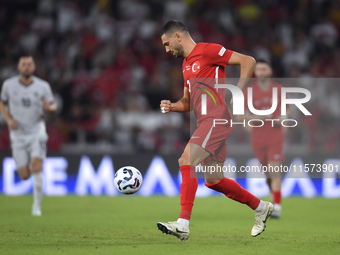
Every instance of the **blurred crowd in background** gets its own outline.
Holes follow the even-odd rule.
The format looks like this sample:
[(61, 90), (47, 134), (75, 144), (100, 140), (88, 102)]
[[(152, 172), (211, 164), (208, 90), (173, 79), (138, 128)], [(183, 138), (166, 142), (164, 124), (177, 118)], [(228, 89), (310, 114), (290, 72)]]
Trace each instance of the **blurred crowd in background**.
[[(232, 0), (228, 1), (210, 0), (113, 0), (56, 0), (1, 0), (0, 5), (0, 84), (6, 79), (17, 74), (16, 65), (19, 56), (25, 54), (33, 55), (37, 68), (35, 75), (50, 82), (59, 108), (58, 113), (47, 117), (47, 129), (50, 137), (48, 145), (50, 151), (60, 151), (66, 144), (111, 145), (123, 151), (154, 151), (166, 153), (181, 152), (189, 139), (190, 129), (189, 114), (160, 114), (159, 104), (162, 99), (179, 100), (183, 95), (182, 60), (165, 53), (158, 31), (169, 19), (177, 19), (187, 25), (194, 41), (219, 43), (232, 50), (270, 61), (273, 67), (275, 77), (311, 78), (330, 77), (340, 78), (340, 0)], [(312, 109), (313, 117), (302, 118), (298, 128), (289, 129), (288, 144), (308, 144), (309, 151), (328, 153), (338, 150), (340, 141), (339, 121), (340, 117), (340, 86), (335, 84), (312, 86), (312, 94), (325, 100), (313, 98)], [(7, 151), (10, 147), (7, 126), (2, 118), (0, 126), (0, 150)], [(228, 143), (249, 143), (246, 132), (238, 130)], [(237, 68), (227, 67), (227, 77), (238, 77), (240, 72)]]

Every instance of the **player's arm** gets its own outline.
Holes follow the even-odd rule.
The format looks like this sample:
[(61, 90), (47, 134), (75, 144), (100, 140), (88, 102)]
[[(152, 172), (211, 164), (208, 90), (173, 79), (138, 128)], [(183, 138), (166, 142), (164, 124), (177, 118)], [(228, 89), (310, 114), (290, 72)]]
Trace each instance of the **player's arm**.
[(3, 101), (0, 102), (0, 107), (1, 113), (5, 119), (7, 124), (9, 127), (9, 128), (13, 130), (18, 128), (17, 124), (13, 119), (8, 111), (7, 106), (7, 104)]
[[(252, 77), (254, 69), (256, 62), (254, 58), (250, 56), (245, 55), (235, 52), (233, 52), (228, 62), (228, 65), (239, 65), (240, 67), (240, 77), (239, 81), (237, 85), (241, 90), (243, 90), (247, 84), (250, 78)], [(232, 104), (233, 98), (232, 100), (231, 98), (231, 106)]]
[(43, 99), (43, 105), (44, 111), (52, 113), (56, 111), (57, 109), (57, 105), (53, 102), (48, 102), (44, 97)]
[(162, 113), (167, 113), (171, 111), (176, 112), (186, 112), (190, 111), (190, 96), (189, 89), (186, 87), (184, 87), (184, 92), (183, 96), (180, 100), (175, 103), (171, 103), (170, 100), (162, 100), (160, 106)]
[(256, 62), (254, 58), (250, 56), (245, 55), (235, 52), (233, 52), (228, 62), (228, 65), (239, 65), (240, 67), (240, 79), (237, 85), (242, 91), (246, 85), (251, 77), (252, 77), (254, 69)]
[(43, 107), (44, 111), (52, 113), (56, 111), (57, 110), (57, 106), (54, 102), (54, 99), (52, 91), (50, 86), (47, 82), (45, 85), (44, 93), (42, 98), (43, 102)]

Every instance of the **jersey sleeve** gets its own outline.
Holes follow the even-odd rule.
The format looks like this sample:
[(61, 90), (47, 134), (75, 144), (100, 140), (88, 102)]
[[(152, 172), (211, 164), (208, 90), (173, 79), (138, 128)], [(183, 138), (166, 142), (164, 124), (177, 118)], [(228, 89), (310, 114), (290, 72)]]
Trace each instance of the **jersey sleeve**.
[(2, 87), (1, 94), (1, 101), (4, 101), (2, 102), (7, 103), (9, 98), (8, 91), (8, 87), (6, 82), (4, 82)]
[(50, 85), (47, 83), (46, 83), (44, 95), (44, 97), (48, 102), (53, 103), (54, 101), (54, 99), (52, 91)]
[(184, 87), (190, 88), (189, 87), (189, 86), (187, 82), (186, 81), (184, 73), (185, 71), (186, 61), (184, 60), (182, 64), (182, 68), (184, 83)]
[(209, 43), (205, 46), (203, 54), (205, 59), (210, 63), (216, 65), (223, 66), (227, 66), (230, 58), (233, 52), (233, 51), (227, 49), (221, 45), (217, 44)]

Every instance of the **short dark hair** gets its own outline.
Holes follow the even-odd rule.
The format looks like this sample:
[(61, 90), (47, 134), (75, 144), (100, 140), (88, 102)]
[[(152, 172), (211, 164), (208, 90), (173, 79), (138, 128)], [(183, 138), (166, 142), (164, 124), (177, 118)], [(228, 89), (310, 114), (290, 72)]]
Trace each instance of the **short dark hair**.
[(257, 65), (259, 63), (267, 64), (270, 68), (271, 66), (271, 65), (270, 61), (269, 61), (265, 59), (257, 59), (256, 61)]
[(172, 32), (172, 33), (179, 32), (188, 32), (188, 28), (181, 22), (177, 20), (170, 20), (163, 26), (160, 32), (160, 36), (161, 36), (167, 33)]

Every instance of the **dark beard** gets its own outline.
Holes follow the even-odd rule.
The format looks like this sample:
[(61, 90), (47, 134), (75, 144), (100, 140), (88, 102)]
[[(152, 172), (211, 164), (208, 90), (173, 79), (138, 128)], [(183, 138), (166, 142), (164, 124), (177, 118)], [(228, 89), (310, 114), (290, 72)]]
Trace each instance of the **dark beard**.
[(29, 80), (32, 76), (32, 74), (27, 74), (29, 75), (23, 74), (22, 73), (22, 77), (26, 80)]
[(177, 49), (176, 49), (178, 53), (176, 54), (175, 55), (176, 58), (183, 58), (183, 48), (179, 45)]

